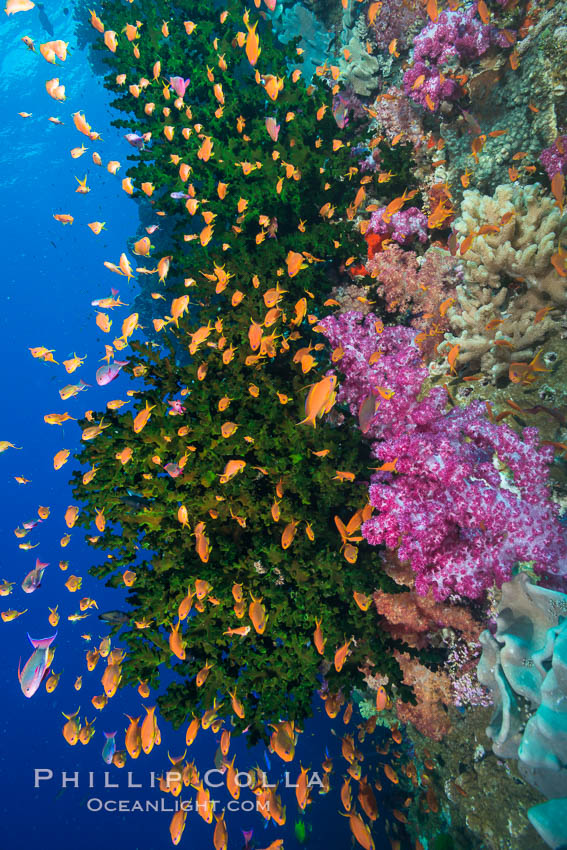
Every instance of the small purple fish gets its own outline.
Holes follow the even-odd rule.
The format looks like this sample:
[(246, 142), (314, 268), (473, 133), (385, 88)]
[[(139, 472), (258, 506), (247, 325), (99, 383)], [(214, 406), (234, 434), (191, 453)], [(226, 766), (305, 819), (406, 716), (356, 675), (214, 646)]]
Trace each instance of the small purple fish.
[(38, 559), (36, 559), (36, 565), (26, 576), (23, 581), (21, 587), (28, 594), (33, 592), (40, 586), (44, 571), (48, 565), (48, 563), (43, 563)]
[(482, 135), (482, 129), (476, 118), (469, 112), (459, 107), (463, 117), (468, 124), (472, 131), (477, 135)]
[(363, 434), (367, 433), (374, 421), (381, 401), (371, 392), (362, 402), (359, 407), (358, 418), (359, 426)]
[(179, 191), (170, 193), (170, 198), (178, 200), (183, 199), (187, 199), (190, 197), (188, 194)]
[(170, 401), (169, 400), (170, 410), (168, 411), (169, 415), (181, 415), (186, 412), (186, 408), (182, 404), (181, 400), (175, 399)]
[(116, 751), (116, 746), (115, 737), (117, 733), (115, 730), (115, 732), (109, 733), (104, 732), (106, 740), (102, 751), (102, 755), (103, 761), (107, 764), (111, 764), (113, 760), (113, 757)]
[(124, 135), (124, 137), (128, 142), (132, 146), (139, 150), (144, 150), (144, 137), (136, 133), (129, 133)]
[(57, 632), (51, 637), (40, 639), (31, 638), (28, 633), (28, 638), (34, 648), (34, 652), (30, 657), (21, 671), (18, 665), (18, 677), (22, 691), (27, 698), (31, 698), (36, 693), (47, 673), (54, 655), (54, 650), (51, 649), (51, 645), (57, 636)]
[(342, 129), (349, 123), (348, 115), (347, 100), (339, 94), (333, 99), (332, 112), (337, 124), (340, 129)]
[(31, 530), (35, 527), (40, 523), (42, 522), (42, 519), (36, 519), (38, 520), (27, 521), (21, 524), (26, 530)]
[(190, 82), (190, 78), (185, 79), (179, 76), (169, 77), (169, 82), (171, 86), (179, 97), (183, 98), (186, 90)]
[(96, 381), (99, 386), (103, 386), (107, 385), (117, 377), (123, 366), (127, 365), (129, 361), (114, 361), (113, 363), (100, 367), (96, 373)]
[(169, 463), (164, 466), (165, 471), (173, 478), (175, 478), (182, 474), (183, 470), (177, 464), (173, 463)]
[(267, 131), (274, 142), (278, 141), (278, 137), (280, 129), (280, 124), (277, 124), (275, 118), (271, 117), (267, 117), (265, 121)]

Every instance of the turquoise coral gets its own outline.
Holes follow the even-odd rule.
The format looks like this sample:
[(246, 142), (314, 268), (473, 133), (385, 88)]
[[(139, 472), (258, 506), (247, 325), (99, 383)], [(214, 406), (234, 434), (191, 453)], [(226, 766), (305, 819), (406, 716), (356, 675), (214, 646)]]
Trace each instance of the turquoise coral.
[(518, 767), (524, 778), (552, 800), (530, 810), (528, 814), (532, 823), (550, 847), (558, 848), (567, 842), (567, 681), (567, 594), (540, 587), (531, 583), (526, 573), (520, 573), (503, 586), (494, 635), (486, 629), (480, 636), (483, 652), (478, 667), (478, 680), (493, 691), (495, 711), (487, 732), (493, 743), (494, 753), (503, 758), (518, 758)]

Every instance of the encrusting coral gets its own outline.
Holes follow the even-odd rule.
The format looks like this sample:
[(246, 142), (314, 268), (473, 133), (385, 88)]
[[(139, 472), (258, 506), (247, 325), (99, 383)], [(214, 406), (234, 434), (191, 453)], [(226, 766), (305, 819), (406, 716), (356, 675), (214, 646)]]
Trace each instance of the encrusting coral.
[(394, 654), (404, 674), (404, 684), (412, 686), (417, 699), (417, 705), (406, 703), (399, 699), (396, 702), (396, 711), (400, 721), (406, 723), (410, 722), (426, 737), (439, 741), (449, 732), (451, 725), (449, 717), (444, 707), (451, 705), (453, 701), (450, 676), (446, 673), (431, 671), (415, 659), (410, 658), (406, 653), (396, 652)]
[[(544, 193), (538, 184), (529, 186), (500, 185), (492, 198), (475, 191), (465, 192), (460, 217), (455, 221), (454, 228), (461, 238), (465, 280), (457, 288), (457, 302), (448, 312), (451, 329), (439, 347), (440, 352), (447, 351), (454, 345), (459, 345), (458, 365), (480, 370), (494, 381), (508, 373), (510, 362), (528, 362), (535, 356), (537, 347), (559, 328), (560, 313), (567, 303), (567, 280), (559, 274), (553, 260), (567, 234), (567, 216), (558, 209), (552, 197)], [(471, 247), (463, 246), (466, 239), (472, 239)]]

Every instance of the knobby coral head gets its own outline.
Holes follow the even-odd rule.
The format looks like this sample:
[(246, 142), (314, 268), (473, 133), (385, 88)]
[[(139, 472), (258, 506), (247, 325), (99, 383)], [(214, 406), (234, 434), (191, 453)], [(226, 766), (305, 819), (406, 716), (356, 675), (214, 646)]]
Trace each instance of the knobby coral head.
[[(548, 466), (554, 457), (551, 447), (540, 447), (536, 428), (525, 428), (522, 440), (509, 426), (490, 424), (482, 401), (446, 412), (447, 394), (441, 387), (418, 399), (428, 371), (422, 367), (412, 329), (387, 327), (378, 335), (381, 324), (372, 313), (364, 317), (354, 312), (327, 318), (321, 323), (332, 345), (344, 348), (340, 369), (345, 374), (336, 401), (346, 402), (355, 417), (371, 392), (379, 398), (376, 414), (366, 434), (373, 442), (372, 453), (388, 467), (372, 476), (368, 497), (379, 512), (361, 527), (367, 542), (398, 550), (399, 559), (410, 563), (416, 575), (415, 590), (424, 595), (430, 587), (439, 601), (453, 594), (478, 599), (489, 586), (509, 580), (518, 561), (532, 561), (535, 571), (552, 582), (567, 576), (567, 547), (556, 507), (550, 500), (547, 485)], [(381, 354), (371, 367), (368, 360), (376, 350)]]

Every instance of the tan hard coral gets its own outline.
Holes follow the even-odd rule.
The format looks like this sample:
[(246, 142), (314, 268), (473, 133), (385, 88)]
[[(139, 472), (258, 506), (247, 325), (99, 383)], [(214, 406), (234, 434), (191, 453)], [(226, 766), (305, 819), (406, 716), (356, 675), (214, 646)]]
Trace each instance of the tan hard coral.
[[(464, 280), (457, 288), (457, 301), (448, 314), (450, 329), (438, 351), (445, 354), (454, 345), (460, 345), (458, 365), (480, 370), (494, 380), (507, 375), (510, 362), (529, 362), (548, 337), (559, 331), (567, 299), (567, 278), (560, 276), (552, 262), (552, 257), (567, 240), (567, 214), (560, 212), (552, 197), (537, 185), (523, 186), (499, 185), (493, 197), (480, 194), (477, 190), (465, 192), (460, 215), (454, 226), (461, 246), (468, 236), (492, 225), (494, 232), (480, 232), (463, 256)], [(542, 316), (543, 308), (553, 308)]]

